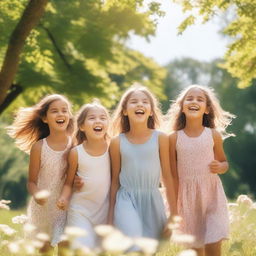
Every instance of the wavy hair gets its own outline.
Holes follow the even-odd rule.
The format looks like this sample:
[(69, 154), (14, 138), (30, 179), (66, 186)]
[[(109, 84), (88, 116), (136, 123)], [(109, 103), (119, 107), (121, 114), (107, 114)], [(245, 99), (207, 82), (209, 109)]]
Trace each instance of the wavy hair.
[(234, 136), (234, 134), (226, 132), (226, 128), (231, 124), (233, 118), (235, 118), (235, 115), (223, 110), (214, 92), (213, 88), (208, 87), (199, 85), (191, 85), (182, 90), (178, 96), (176, 100), (172, 103), (166, 115), (167, 129), (170, 131), (175, 131), (180, 130), (185, 128), (186, 123), (186, 119), (185, 115), (182, 111), (183, 103), (186, 96), (188, 92), (192, 89), (200, 89), (204, 94), (206, 98), (206, 105), (208, 109), (209, 113), (208, 114), (204, 114), (203, 119), (203, 126), (211, 128), (214, 128), (219, 131), (222, 135), (224, 137)]
[(47, 137), (50, 133), (48, 124), (43, 122), (43, 118), (45, 118), (48, 110), (51, 104), (56, 101), (60, 100), (66, 103), (68, 107), (68, 110), (70, 114), (70, 119), (67, 128), (68, 133), (71, 135), (73, 131), (74, 126), (74, 122), (73, 117), (71, 111), (71, 104), (65, 96), (57, 94), (53, 94), (44, 97), (40, 102), (35, 105), (31, 107), (24, 108), (20, 108), (17, 112), (15, 116), (13, 124), (7, 127), (7, 132), (9, 136), (15, 139), (16, 144), (22, 151), (29, 152), (33, 144), (39, 140)]
[(135, 83), (124, 93), (116, 109), (113, 114), (113, 135), (116, 135), (120, 133), (125, 133), (129, 131), (130, 131), (130, 124), (128, 116), (124, 116), (124, 110), (126, 110), (127, 104), (128, 101), (133, 93), (138, 91), (142, 92), (148, 97), (153, 115), (148, 117), (147, 126), (148, 128), (153, 129), (160, 127), (161, 122), (162, 120), (162, 116), (158, 101), (155, 96), (151, 93), (147, 87), (140, 85), (142, 84)]

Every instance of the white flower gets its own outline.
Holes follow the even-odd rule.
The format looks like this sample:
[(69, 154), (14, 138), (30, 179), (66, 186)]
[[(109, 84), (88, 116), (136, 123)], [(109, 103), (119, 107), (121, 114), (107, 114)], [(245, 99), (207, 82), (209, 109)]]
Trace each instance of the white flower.
[(182, 217), (177, 215), (175, 216), (173, 216), (173, 222), (178, 223), (180, 223), (182, 221)]
[(69, 239), (73, 239), (77, 237), (79, 237), (86, 236), (87, 234), (87, 233), (84, 229), (77, 227), (73, 226), (70, 226), (66, 227), (64, 232), (67, 236)]
[(195, 240), (194, 236), (186, 234), (178, 234), (174, 233), (171, 238), (171, 241), (175, 243), (183, 243), (190, 244), (194, 242)]
[(35, 248), (39, 248), (38, 249), (43, 247), (44, 243), (41, 241), (36, 240), (32, 240), (31, 242), (32, 246), (34, 246)]
[(17, 231), (13, 229), (7, 225), (3, 224), (0, 224), (0, 231), (1, 231), (6, 235), (11, 236), (17, 232)]
[(18, 253), (20, 249), (20, 247), (17, 243), (11, 242), (7, 245), (7, 246), (10, 252), (14, 254)]
[(0, 209), (3, 209), (10, 210), (10, 207), (6, 204), (10, 204), (12, 202), (9, 200), (0, 200)]
[(239, 195), (236, 202), (239, 204), (243, 204), (250, 207), (252, 206), (253, 202), (247, 195)]
[(23, 229), (25, 233), (29, 233), (33, 232), (36, 228), (35, 226), (29, 223), (25, 223), (23, 227)]
[(36, 254), (35, 253), (35, 249), (32, 244), (26, 244), (25, 243), (24, 248), (27, 254), (32, 255)]
[(140, 237), (142, 238), (136, 238), (134, 241), (135, 245), (136, 245), (141, 248), (141, 249), (144, 253), (148, 255), (148, 254), (152, 254), (155, 253), (158, 245), (158, 241), (154, 239), (148, 238), (144, 238)]
[(113, 226), (109, 225), (99, 225), (94, 228), (94, 229), (97, 234), (104, 237), (108, 235), (113, 232), (115, 231), (113, 230), (115, 230)]
[(38, 191), (35, 195), (35, 198), (38, 199), (45, 199), (49, 198), (50, 194), (51, 193), (47, 190), (42, 190)]
[(23, 215), (13, 217), (12, 220), (13, 223), (16, 224), (24, 224), (28, 219), (28, 217), (27, 216), (22, 214)]
[(196, 256), (197, 255), (196, 251), (195, 251), (191, 249), (187, 250), (185, 250), (179, 253), (178, 256)]
[(168, 228), (171, 230), (175, 230), (179, 228), (180, 226), (180, 224), (178, 223), (170, 223), (169, 225), (168, 223)]
[(125, 251), (132, 246), (133, 242), (132, 239), (129, 238), (123, 235), (120, 231), (116, 230), (110, 234), (103, 239), (102, 245), (104, 249), (105, 250), (109, 252), (115, 253), (116, 252), (121, 252)]
[(38, 233), (36, 236), (37, 239), (44, 242), (51, 240), (50, 239), (49, 235), (45, 233)]

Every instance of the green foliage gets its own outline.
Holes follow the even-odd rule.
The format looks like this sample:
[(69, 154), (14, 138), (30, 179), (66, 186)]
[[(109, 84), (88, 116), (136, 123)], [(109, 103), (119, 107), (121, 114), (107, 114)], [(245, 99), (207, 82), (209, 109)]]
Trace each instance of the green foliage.
[(26, 186), (28, 163), (28, 156), (16, 148), (13, 141), (8, 137), (4, 128), (8, 125), (1, 120), (0, 131), (0, 145), (1, 143), (0, 152), (1, 157), (0, 164), (0, 198), (2, 199), (9, 198), (12, 202), (11, 208), (18, 208), (22, 207), (26, 204), (27, 198), (27, 191)]
[(226, 26), (222, 31), (225, 35), (229, 36), (232, 40), (225, 55), (225, 62), (221, 65), (230, 72), (233, 77), (239, 78), (238, 87), (244, 88), (252, 84), (252, 80), (256, 78), (256, 58), (255, 45), (256, 29), (255, 25), (256, 19), (256, 2), (248, 0), (236, 0), (232, 1), (214, 0), (195, 0), (184, 0), (178, 1), (174, 1), (183, 4), (183, 10), (188, 12), (192, 11), (198, 13), (198, 15), (191, 16), (182, 23), (179, 28), (181, 33), (190, 25), (194, 23), (193, 18), (198, 17), (202, 18), (204, 22), (214, 18), (217, 14), (219, 17), (221, 13), (226, 16)]
[[(135, 81), (141, 82), (150, 87), (159, 97), (164, 98), (161, 89), (165, 71), (152, 61), (141, 54), (128, 48), (126, 41), (132, 33), (147, 38), (154, 35), (156, 24), (155, 18), (163, 15), (158, 1), (129, 0), (125, 1), (109, 0), (105, 1), (97, 0), (76, 0), (72, 1), (66, 0), (48, 2), (45, 15), (26, 41), (15, 83), (21, 85), (24, 91), (11, 110), (22, 104), (31, 104), (30, 99), (35, 103), (38, 99), (35, 94), (40, 97), (46, 93), (56, 92), (68, 95), (75, 103), (79, 105), (96, 97), (100, 98), (107, 107), (111, 107), (116, 104), (122, 91)], [(4, 28), (3, 38), (0, 42), (0, 64), (2, 63), (4, 50), (5, 51), (10, 33), (14, 27), (28, 1), (17, 1), (7, 0), (0, 4), (1, 13), (5, 19), (0, 18), (0, 29)]]

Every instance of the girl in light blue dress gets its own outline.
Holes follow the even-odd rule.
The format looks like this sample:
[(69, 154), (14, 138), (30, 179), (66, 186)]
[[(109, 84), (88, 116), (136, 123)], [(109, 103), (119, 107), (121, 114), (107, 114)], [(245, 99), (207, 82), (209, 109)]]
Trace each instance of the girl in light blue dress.
[(110, 146), (110, 151), (112, 171), (112, 176), (110, 198), (110, 206), (108, 218), (109, 224), (113, 224), (126, 235), (132, 237), (146, 237), (159, 239), (163, 233), (168, 233), (167, 223), (168, 223), (163, 201), (159, 188), (160, 180), (161, 175), (166, 189), (166, 195), (172, 215), (176, 215), (176, 200), (171, 172), (169, 165), (169, 147), (168, 136), (161, 132), (155, 130), (155, 126), (159, 124), (160, 111), (156, 99), (146, 87), (135, 85), (125, 92), (115, 112), (113, 123), (114, 132), (122, 133), (112, 139)]

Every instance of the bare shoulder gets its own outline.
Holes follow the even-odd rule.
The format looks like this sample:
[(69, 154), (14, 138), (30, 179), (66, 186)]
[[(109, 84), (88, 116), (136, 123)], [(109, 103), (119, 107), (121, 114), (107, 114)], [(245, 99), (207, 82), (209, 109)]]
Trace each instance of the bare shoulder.
[(173, 133), (169, 134), (169, 140), (170, 144), (176, 144), (177, 138), (177, 131), (174, 131), (176, 132), (171, 132)]
[(215, 143), (223, 142), (222, 141), (222, 137), (220, 133), (221, 132), (219, 132), (215, 129), (211, 129), (212, 133), (212, 136)]
[(119, 148), (120, 139), (118, 134), (117, 136), (113, 137), (110, 142), (110, 149), (113, 148)]
[(77, 156), (77, 150), (76, 146), (74, 147), (72, 147), (69, 152), (69, 155), (72, 157)]
[(164, 132), (160, 131), (158, 131), (159, 133), (159, 140), (168, 140), (168, 134)]
[(42, 143), (43, 145), (43, 140), (41, 140), (43, 139), (39, 140), (32, 145), (30, 152), (30, 154), (34, 154), (39, 153), (37, 154), (41, 153)]

